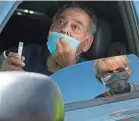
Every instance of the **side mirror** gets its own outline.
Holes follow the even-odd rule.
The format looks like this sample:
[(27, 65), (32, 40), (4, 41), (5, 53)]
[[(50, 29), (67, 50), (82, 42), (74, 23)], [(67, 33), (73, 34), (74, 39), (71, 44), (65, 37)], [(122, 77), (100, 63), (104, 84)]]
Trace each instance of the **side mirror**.
[(0, 121), (63, 121), (64, 119), (64, 104), (62, 96), (60, 91), (56, 83), (47, 76), (40, 74), (36, 73), (24, 72), (0, 72)]

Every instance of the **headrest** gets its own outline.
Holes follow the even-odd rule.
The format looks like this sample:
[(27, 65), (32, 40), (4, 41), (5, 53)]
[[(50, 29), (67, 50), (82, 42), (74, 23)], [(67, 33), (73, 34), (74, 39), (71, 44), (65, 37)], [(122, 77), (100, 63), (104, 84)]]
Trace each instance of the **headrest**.
[(110, 48), (108, 53), (108, 57), (112, 56), (116, 56), (123, 55), (127, 54), (127, 50), (125, 46), (125, 45), (120, 42), (116, 42), (112, 43), (112, 44)]
[(0, 72), (1, 81), (0, 86), (0, 121), (63, 121), (64, 119), (64, 105), (62, 97), (59, 89), (56, 83), (46, 76), (41, 74), (25, 72)]
[(112, 35), (110, 23), (107, 20), (103, 19), (98, 19), (97, 30), (94, 37), (94, 40), (91, 47), (88, 51), (89, 52), (84, 53), (84, 56), (88, 59), (95, 59), (102, 58), (106, 56), (110, 45), (112, 42)]

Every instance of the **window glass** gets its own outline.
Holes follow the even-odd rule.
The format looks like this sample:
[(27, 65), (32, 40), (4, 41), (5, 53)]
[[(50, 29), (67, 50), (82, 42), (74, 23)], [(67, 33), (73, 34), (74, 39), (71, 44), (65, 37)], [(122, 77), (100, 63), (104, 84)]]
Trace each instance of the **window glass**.
[[(139, 73), (138, 75), (137, 65), (139, 65), (139, 59), (137, 56), (133, 55), (124, 55), (120, 56), (116, 56), (105, 58), (100, 59), (86, 62), (67, 68), (55, 73), (51, 76), (58, 84), (62, 92), (64, 99), (65, 103), (69, 103), (74, 102), (86, 100), (95, 98), (102, 97), (112, 96), (116, 94), (120, 94), (130, 92), (134, 92), (139, 91)], [(95, 62), (96, 66), (93, 66)]]
[(133, 1), (136, 11), (138, 18), (139, 16), (139, 1), (135, 1), (135, 0)]

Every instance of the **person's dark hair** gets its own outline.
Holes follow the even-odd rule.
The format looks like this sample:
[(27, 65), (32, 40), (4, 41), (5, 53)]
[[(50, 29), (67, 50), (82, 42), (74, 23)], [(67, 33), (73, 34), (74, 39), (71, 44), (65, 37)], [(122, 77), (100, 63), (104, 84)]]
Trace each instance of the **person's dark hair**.
[(64, 5), (62, 8), (60, 8), (53, 18), (53, 21), (55, 21), (57, 16), (61, 14), (65, 9), (70, 8), (80, 8), (84, 10), (90, 17), (91, 18), (91, 22), (89, 28), (89, 32), (92, 32), (90, 33), (95, 34), (97, 26), (97, 18), (92, 9), (88, 7), (85, 6), (85, 5), (73, 2), (72, 3)]

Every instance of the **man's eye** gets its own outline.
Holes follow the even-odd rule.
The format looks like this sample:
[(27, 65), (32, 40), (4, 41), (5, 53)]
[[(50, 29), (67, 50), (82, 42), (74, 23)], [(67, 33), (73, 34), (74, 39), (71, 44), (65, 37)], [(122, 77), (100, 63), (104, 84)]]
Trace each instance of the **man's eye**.
[(123, 68), (121, 68), (116, 70), (119, 72), (122, 72), (126, 70)]
[(73, 29), (75, 30), (79, 30), (80, 29), (77, 25), (73, 25)]
[(63, 25), (64, 23), (61, 19), (59, 22), (60, 25)]
[(107, 74), (112, 74), (114, 72), (112, 71), (107, 71)]
[(104, 72), (104, 77), (105, 77), (109, 76), (113, 74), (113, 72)]

